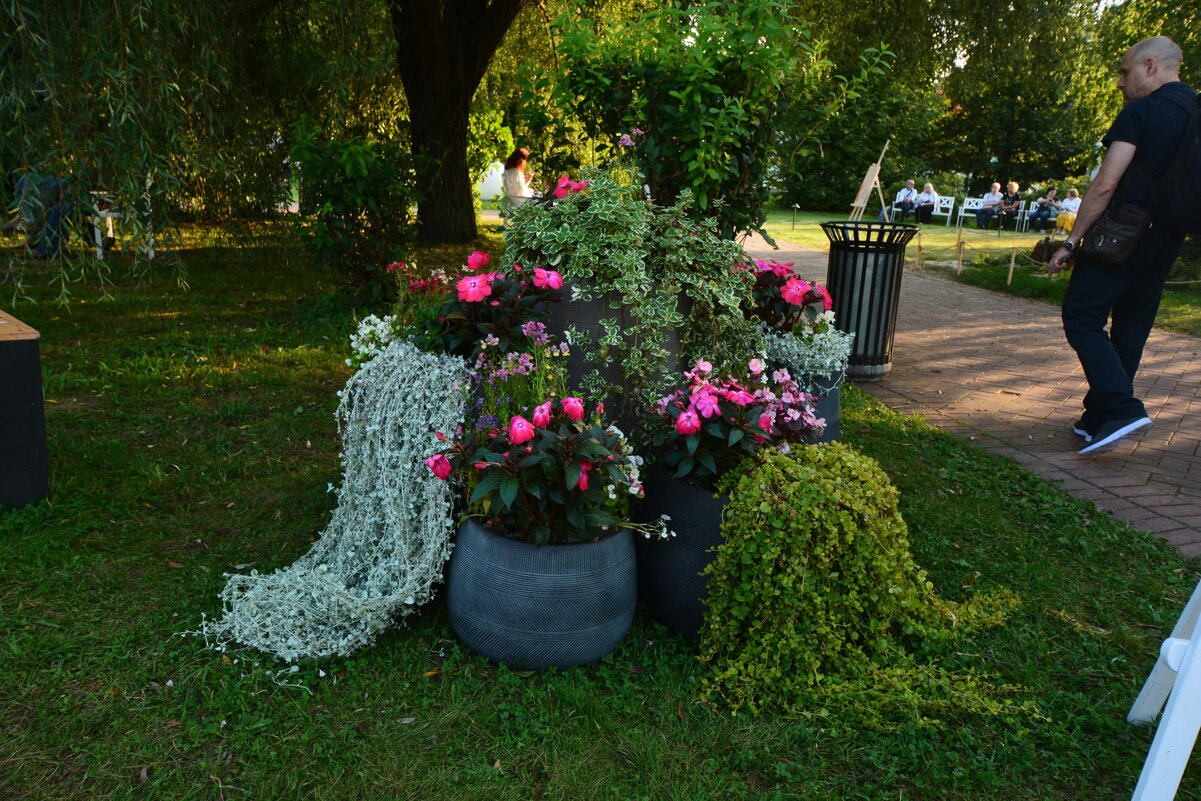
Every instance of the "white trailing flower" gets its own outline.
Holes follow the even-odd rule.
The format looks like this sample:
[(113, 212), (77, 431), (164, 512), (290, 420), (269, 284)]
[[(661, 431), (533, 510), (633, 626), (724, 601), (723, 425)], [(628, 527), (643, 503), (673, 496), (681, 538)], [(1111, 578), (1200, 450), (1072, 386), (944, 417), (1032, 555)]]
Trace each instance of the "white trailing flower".
[(436, 478), (423, 462), (435, 449), (434, 431), (453, 432), (462, 422), (467, 367), (460, 359), (424, 353), (406, 341), (393, 341), (357, 371), (340, 394), (341, 402), (336, 414), (343, 441), (344, 480), (337, 490), (338, 503), (329, 524), (311, 550), (289, 567), (267, 574), (231, 575), (220, 596), (225, 606), (221, 620), (203, 622), (198, 633), (219, 650), (236, 641), (290, 661), (345, 655), (372, 643), (378, 635), (431, 598), (451, 549), (452, 522), (450, 484)]
[(362, 319), (355, 333), (350, 336), (351, 357), (344, 362), (357, 370), (383, 352), (391, 342), (395, 340), (397, 335), (396, 318), (392, 314), (380, 318), (373, 314)]
[(854, 338), (854, 334), (842, 332), (833, 327), (833, 312), (824, 312), (813, 322), (803, 321), (804, 329), (799, 335), (777, 332), (760, 322), (759, 329), (764, 339), (767, 360), (785, 367), (798, 384), (810, 391), (820, 388), (832, 373), (840, 383), (848, 364)]

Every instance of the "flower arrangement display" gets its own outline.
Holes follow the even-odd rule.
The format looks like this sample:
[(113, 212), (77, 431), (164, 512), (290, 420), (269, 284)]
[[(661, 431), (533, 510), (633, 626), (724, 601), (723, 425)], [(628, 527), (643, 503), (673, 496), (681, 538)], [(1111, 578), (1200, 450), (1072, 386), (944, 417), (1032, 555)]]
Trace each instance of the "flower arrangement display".
[[(740, 245), (720, 238), (711, 224), (696, 222), (688, 213), (693, 200), (686, 193), (675, 206), (661, 207), (643, 198), (641, 178), (618, 167), (585, 171), (585, 181), (569, 184), (560, 198), (553, 193), (539, 203), (524, 204), (507, 231), (505, 263), (559, 272), (574, 304), (594, 302), (604, 305), (597, 324), (584, 330), (565, 327), (573, 352), (582, 353), (592, 370), (580, 387), (591, 401), (607, 396), (623, 407), (615, 410), (621, 416), (639, 410), (658, 398), (672, 381), (680, 358), (690, 361), (702, 354), (721, 366), (743, 362), (763, 346), (754, 328), (746, 325), (741, 309), (748, 290), (735, 268), (744, 258)], [(599, 369), (616, 367), (617, 378), (602, 378)]]
[(744, 276), (750, 276), (752, 302), (743, 308), (748, 318), (759, 321), (758, 329), (763, 338), (766, 355), (770, 363), (785, 367), (802, 386), (810, 389), (831, 383), (830, 375), (834, 375), (833, 384), (840, 383), (847, 366), (854, 338), (853, 334), (840, 331), (834, 325), (833, 302), (827, 290), (815, 282), (803, 281), (792, 272), (792, 263), (755, 259), (753, 269), (743, 264)]
[(642, 496), (640, 469), (643, 460), (634, 454), (620, 429), (602, 424), (603, 407), (594, 407), (590, 413), (580, 397), (566, 397), (559, 400), (548, 399), (523, 415), (513, 415), (505, 426), (486, 429), (467, 429), (456, 442), (439, 432), (437, 438), (450, 444), (450, 450), (433, 455), (425, 462), (437, 477), (449, 480), (453, 474), (460, 486), (472, 487), (468, 501), (468, 514), (481, 518), (490, 530), (509, 538), (542, 545), (593, 541), (624, 528), (641, 527), (628, 521), (631, 498)]
[(566, 361), (569, 351), (566, 343), (554, 343), (542, 322), (530, 321), (522, 325), (522, 333), (531, 346), (525, 351), (501, 351), (496, 336), (489, 335), (480, 343), (478, 355), (469, 368), (473, 391), (473, 400), (467, 414), (468, 422), (481, 430), (497, 429), (506, 421), (548, 398), (563, 398), (566, 394)]
[(474, 267), (469, 263), (464, 273), (453, 282), (453, 290), (442, 304), (419, 319), (413, 341), (428, 350), (467, 357), (476, 355), (482, 342), (504, 352), (528, 350), (533, 344), (525, 326), (530, 322), (546, 320), (546, 303), (560, 301), (563, 282), (558, 272), (541, 268), (526, 270), (515, 264), (506, 272), (480, 270), (485, 261)]
[(650, 432), (650, 441), (664, 453), (662, 463), (678, 477), (703, 486), (711, 486), (715, 479), (765, 446), (773, 446), (785, 453), (793, 444), (813, 442), (821, 433), (825, 421), (816, 417), (811, 404), (817, 399), (801, 389), (785, 369), (769, 373), (761, 359), (752, 359), (747, 366), (747, 374), (741, 378), (713, 376), (712, 364), (702, 360), (683, 374), (686, 384), (659, 400), (651, 409), (660, 422)]

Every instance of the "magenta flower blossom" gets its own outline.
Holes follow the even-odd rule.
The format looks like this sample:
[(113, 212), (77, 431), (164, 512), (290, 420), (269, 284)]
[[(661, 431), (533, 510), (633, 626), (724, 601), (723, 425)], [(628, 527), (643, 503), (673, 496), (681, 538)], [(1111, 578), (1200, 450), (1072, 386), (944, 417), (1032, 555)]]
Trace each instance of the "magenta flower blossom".
[(585, 412), (583, 403), (581, 398), (575, 397), (565, 397), (562, 401), (562, 407), (567, 416), (573, 421), (580, 421), (584, 416)]
[(694, 398), (694, 407), (701, 417), (707, 419), (712, 417), (721, 413), (719, 400), (715, 395), (709, 392), (706, 392)]
[(789, 278), (781, 289), (781, 296), (786, 302), (798, 305), (804, 305), (806, 297), (810, 290), (809, 284), (795, 277)]
[(551, 401), (548, 401), (534, 408), (532, 418), (533, 425), (538, 428), (544, 428), (548, 426), (551, 418)]
[(451, 464), (444, 454), (436, 454), (423, 461), (439, 479), (446, 480), (452, 471)]
[(492, 293), (491, 275), (473, 275), (462, 278), (456, 285), (459, 299), (466, 302), (479, 302)]
[(690, 409), (682, 412), (675, 422), (675, 428), (678, 433), (685, 436), (697, 433), (701, 428), (701, 422), (695, 411)]
[(535, 286), (540, 288), (561, 289), (563, 285), (563, 280), (561, 276), (558, 272), (541, 268), (535, 268), (533, 282)]
[(508, 432), (511, 443), (515, 445), (520, 445), (534, 438), (535, 434), (534, 428), (529, 421), (520, 416), (515, 416), (511, 418)]
[(571, 193), (578, 193), (588, 186), (587, 182), (577, 182), (571, 181), (567, 174), (565, 174), (558, 179), (555, 187), (552, 191), (553, 196), (560, 199)]
[(481, 251), (475, 251), (467, 258), (467, 270), (474, 271), (486, 265), (490, 259), (490, 255)]
[(768, 413), (763, 413), (758, 420), (758, 424), (761, 429), (770, 433), (772, 429), (773, 420), (772, 415)]
[(823, 287), (817, 284), (812, 284), (812, 289), (818, 293), (821, 297), (824, 311), (831, 311), (833, 305), (832, 298), (827, 290)]
[(589, 485), (588, 480), (588, 476), (593, 467), (590, 463), (584, 462), (580, 463), (581, 472), (578, 484), (578, 488), (582, 491), (587, 490)]
[(392, 272), (398, 270), (405, 270), (406, 266), (404, 262), (393, 262), (386, 266), (386, 272)]
[(703, 375), (710, 373), (713, 369), (711, 363), (701, 359), (695, 364), (695, 371), (700, 374)]

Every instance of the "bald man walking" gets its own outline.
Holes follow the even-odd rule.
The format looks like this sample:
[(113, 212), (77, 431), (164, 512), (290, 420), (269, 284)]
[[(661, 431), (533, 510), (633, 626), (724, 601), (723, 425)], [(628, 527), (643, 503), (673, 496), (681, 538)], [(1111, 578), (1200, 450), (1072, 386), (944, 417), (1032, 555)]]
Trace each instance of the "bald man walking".
[[(1086, 455), (1111, 449), (1126, 437), (1144, 432), (1152, 423), (1142, 402), (1133, 395), (1133, 380), (1157, 312), (1164, 285), (1185, 236), (1153, 223), (1127, 262), (1117, 265), (1103, 263), (1075, 251), (1077, 244), (1110, 203), (1128, 170), (1132, 178), (1123, 183), (1120, 201), (1145, 206), (1149, 192), (1138, 176), (1161, 180), (1189, 123), (1189, 111), (1197, 102), (1197, 93), (1179, 80), (1181, 49), (1167, 37), (1154, 37), (1135, 44), (1123, 57), (1117, 86), (1128, 101), (1101, 142), (1108, 148), (1100, 169), (1080, 207), (1072, 232), (1047, 266), (1051, 275), (1076, 263), (1061, 309), (1066, 338), (1077, 354), (1089, 385), (1082, 415), (1072, 429), (1085, 440), (1078, 452)], [(1104, 328), (1111, 317), (1110, 332)]]

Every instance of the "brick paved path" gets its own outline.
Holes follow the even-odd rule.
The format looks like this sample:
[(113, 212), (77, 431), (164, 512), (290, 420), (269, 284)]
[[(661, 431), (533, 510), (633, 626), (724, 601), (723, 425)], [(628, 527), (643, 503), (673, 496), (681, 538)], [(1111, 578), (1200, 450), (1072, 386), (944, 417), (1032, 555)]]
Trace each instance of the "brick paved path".
[[(891, 372), (879, 382), (860, 385), (895, 411), (921, 414), (932, 425), (1011, 459), (1077, 497), (1090, 500), (1117, 519), (1161, 537), (1190, 557), (1201, 553), (1201, 339), (1156, 330), (1151, 335), (1135, 386), (1155, 423), (1142, 438), (1121, 443), (1113, 452), (1085, 457), (1074, 452), (1082, 443), (1068, 428), (1081, 412), (1080, 401), (1086, 386), (1079, 364), (1065, 341), (1057, 307), (995, 293), (909, 270), (903, 276)], [(781, 242), (779, 252), (754, 239), (745, 248), (753, 256), (794, 262), (802, 277), (818, 280), (824, 278), (828, 254)]]

